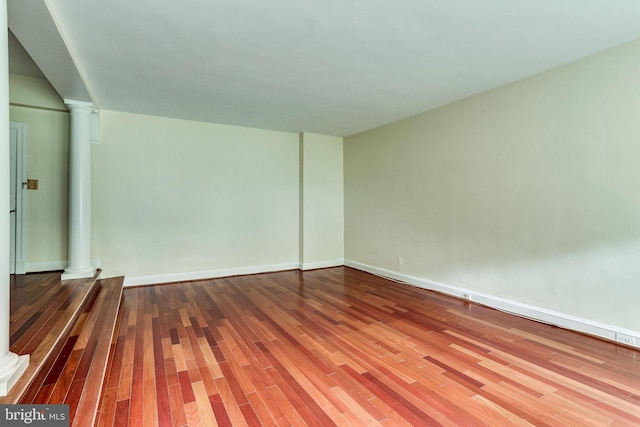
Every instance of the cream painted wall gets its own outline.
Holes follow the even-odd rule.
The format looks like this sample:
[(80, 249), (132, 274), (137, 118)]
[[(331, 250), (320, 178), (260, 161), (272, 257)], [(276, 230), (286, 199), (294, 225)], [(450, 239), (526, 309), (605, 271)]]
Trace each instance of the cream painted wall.
[(38, 179), (39, 189), (26, 191), (26, 226), (25, 259), (28, 272), (62, 268), (66, 265), (67, 253), (68, 163), (69, 117), (62, 100), (48, 82), (43, 79), (10, 74), (10, 121), (27, 123), (27, 174), (29, 179)]
[(640, 40), (479, 95), (345, 139), (345, 259), (508, 299), (634, 331), (640, 331), (640, 98)]
[(36, 78), (14, 74), (10, 74), (10, 103), (28, 106), (35, 106), (45, 108), (67, 110), (66, 106), (60, 96), (46, 79)]
[(212, 124), (108, 111), (101, 111), (101, 143), (92, 146), (92, 181), (93, 257), (101, 260), (105, 276), (124, 275), (131, 277), (172, 275), (182, 273), (260, 266), (295, 265), (298, 260), (298, 211), (299, 205), (298, 134)]
[(300, 137), (301, 199), (301, 253), (300, 262), (303, 269), (316, 268), (338, 265), (342, 265), (344, 256), (344, 201), (343, 160), (343, 138), (307, 133), (301, 133)]

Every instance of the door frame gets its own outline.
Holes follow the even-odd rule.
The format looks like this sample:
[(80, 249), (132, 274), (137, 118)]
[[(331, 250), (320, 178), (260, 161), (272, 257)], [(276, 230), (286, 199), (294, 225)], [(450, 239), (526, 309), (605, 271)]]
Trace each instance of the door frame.
[(16, 210), (15, 225), (16, 229), (15, 238), (15, 274), (26, 274), (25, 247), (25, 239), (26, 197), (27, 171), (27, 131), (28, 127), (26, 123), (16, 122), (10, 122), (10, 129), (16, 131), (16, 180), (15, 184), (16, 204)]

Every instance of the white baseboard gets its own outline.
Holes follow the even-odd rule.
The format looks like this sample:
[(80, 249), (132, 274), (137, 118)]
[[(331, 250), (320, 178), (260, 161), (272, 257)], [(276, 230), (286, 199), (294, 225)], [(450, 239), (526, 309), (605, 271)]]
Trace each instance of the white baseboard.
[(177, 282), (199, 280), (242, 275), (255, 274), (296, 269), (299, 267), (298, 263), (285, 263), (283, 264), (252, 266), (224, 269), (199, 271), (193, 272), (176, 273), (153, 275), (143, 276), (125, 277), (124, 283), (124, 287), (156, 284)]
[(640, 332), (628, 330), (563, 313), (550, 310), (487, 294), (480, 293), (467, 289), (449, 285), (385, 269), (346, 259), (344, 265), (376, 275), (422, 288), (436, 291), (459, 298), (466, 299), (502, 311), (567, 329), (595, 336), (616, 342), (619, 333), (631, 339), (631, 343), (627, 342), (625, 344), (640, 349)]
[(53, 271), (64, 270), (67, 266), (67, 261), (65, 260), (63, 261), (55, 261), (32, 263), (26, 263), (26, 273), (37, 272)]
[(24, 261), (16, 260), (15, 269), (15, 274), (25, 274), (27, 271), (27, 267), (25, 262)]
[[(60, 261), (55, 261), (32, 263), (26, 263), (25, 273), (39, 272), (54, 271), (64, 270), (68, 265), (67, 260), (62, 260)], [(101, 263), (100, 260), (95, 259), (91, 261), (93, 267), (100, 268)]]
[(337, 260), (331, 260), (315, 262), (307, 263), (301, 263), (299, 267), (300, 270), (309, 270), (327, 268), (340, 266), (344, 266), (344, 259)]

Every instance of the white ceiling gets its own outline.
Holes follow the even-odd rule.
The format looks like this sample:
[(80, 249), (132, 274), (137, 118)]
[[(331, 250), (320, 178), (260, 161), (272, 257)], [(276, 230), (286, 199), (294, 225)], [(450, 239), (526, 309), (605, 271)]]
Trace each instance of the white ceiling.
[[(370, 129), (525, 77), (640, 37), (640, 0), (234, 0), (9, 0), (9, 26), (62, 97), (90, 97), (99, 108), (219, 123), (297, 132), (302, 131), (344, 136)], [(87, 91), (80, 95), (76, 80), (81, 78)], [(69, 71), (69, 60), (77, 70)]]
[(31, 77), (42, 78), (46, 78), (41, 71), (11, 31), (8, 31), (8, 37), (9, 67), (9, 73), (24, 75)]

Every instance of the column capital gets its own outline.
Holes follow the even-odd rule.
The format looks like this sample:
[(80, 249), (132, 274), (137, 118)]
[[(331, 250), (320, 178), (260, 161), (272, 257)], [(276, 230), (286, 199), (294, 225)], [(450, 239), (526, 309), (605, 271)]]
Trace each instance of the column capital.
[(93, 103), (90, 102), (74, 100), (65, 98), (63, 101), (70, 109), (85, 109), (90, 112), (94, 112), (95, 110)]

